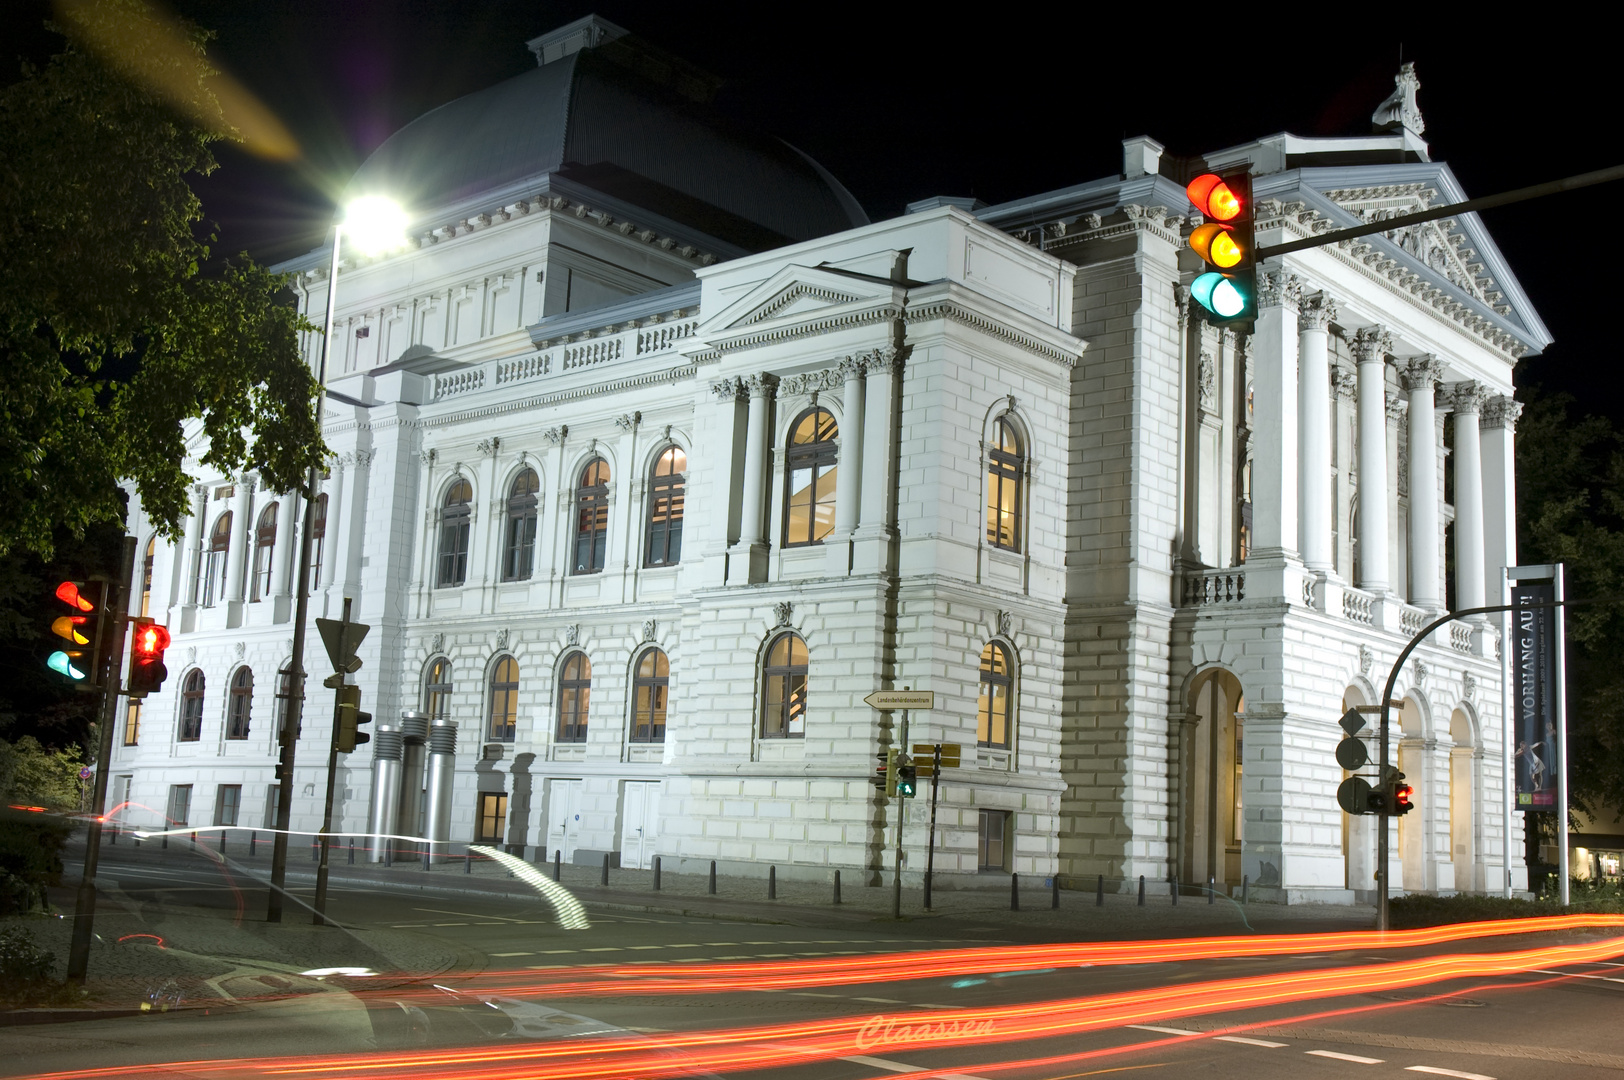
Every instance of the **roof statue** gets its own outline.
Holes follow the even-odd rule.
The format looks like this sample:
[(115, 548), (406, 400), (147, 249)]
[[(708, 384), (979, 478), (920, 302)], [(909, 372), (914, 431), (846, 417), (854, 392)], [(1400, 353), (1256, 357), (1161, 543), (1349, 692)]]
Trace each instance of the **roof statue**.
[(1417, 101), (1416, 96), (1420, 83), (1415, 73), (1413, 61), (1402, 64), (1399, 74), (1395, 76), (1395, 89), (1377, 108), (1372, 115), (1373, 130), (1377, 132), (1388, 132), (1401, 128), (1418, 136), (1424, 132), (1424, 122)]

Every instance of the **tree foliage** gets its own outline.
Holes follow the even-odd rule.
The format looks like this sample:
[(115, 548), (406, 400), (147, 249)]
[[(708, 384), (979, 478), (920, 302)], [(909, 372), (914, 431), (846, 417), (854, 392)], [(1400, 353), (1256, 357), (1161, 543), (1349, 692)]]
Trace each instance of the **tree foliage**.
[[(49, 556), (57, 525), (78, 536), (91, 522), (123, 520), (120, 480), (132, 481), (147, 515), (174, 538), (187, 511), (186, 422), (199, 420), (204, 442), (192, 448), (208, 466), (228, 472), (255, 468), (273, 490), (298, 490), (323, 451), (313, 418), (314, 380), (299, 354), (297, 332), (310, 328), (287, 301), (282, 280), (243, 256), (211, 268), (209, 237), (198, 235), (203, 209), (187, 180), (216, 168), (210, 145), (218, 137), (191, 118), (219, 112), (209, 89), (204, 32), (188, 27), (189, 49), (167, 60), (166, 101), (156, 91), (134, 84), (76, 44), (0, 92), (0, 225), (5, 256), (0, 262), (0, 507), (0, 554), (20, 548)], [(101, 30), (138, 42), (141, 27), (158, 28), (156, 17), (137, 0), (106, 0), (81, 17), (108, 22)], [(177, 85), (193, 98), (184, 110), (173, 104)]]
[[(1608, 418), (1590, 415), (1576, 418), (1577, 404), (1570, 395), (1543, 396), (1537, 389), (1529, 391), (1517, 438), (1518, 531), (1520, 564), (1565, 563), (1566, 593), (1570, 599), (1624, 597), (1624, 443)], [(1568, 750), (1571, 803), (1594, 817), (1605, 808), (1624, 809), (1624, 663), (1624, 603), (1599, 603), (1566, 609), (1568, 676)], [(1602, 814), (1603, 824), (1611, 824), (1611, 813)]]

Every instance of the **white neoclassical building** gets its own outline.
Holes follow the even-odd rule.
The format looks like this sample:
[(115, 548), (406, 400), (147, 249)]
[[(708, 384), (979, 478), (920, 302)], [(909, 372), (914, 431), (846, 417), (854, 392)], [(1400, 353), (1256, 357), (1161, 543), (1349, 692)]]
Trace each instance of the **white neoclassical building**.
[[(340, 766), (338, 829), (368, 831), (375, 754), (392, 762), (383, 825), (423, 834), (423, 729), (452, 769), (449, 842), (499, 842), (530, 857), (665, 866), (820, 877), (836, 867), (875, 882), (892, 869), (897, 813), (870, 781), (902, 718), (863, 703), (874, 689), (932, 689), (936, 709), (912, 714), (909, 742), (959, 742), (964, 762), (942, 784), (936, 866), (941, 887), (1008, 872), (1215, 882), (1277, 899), (1356, 900), (1375, 869), (1372, 823), (1337, 808), (1339, 715), (1374, 699), (1399, 648), (1432, 615), (1498, 595), (1500, 566), (1515, 562), (1512, 364), (1550, 339), (1478, 218), (1468, 215), (1271, 260), (1255, 327), (1218, 331), (1190, 312), (1185, 179), (1204, 168), (1251, 167), (1263, 246), (1465, 197), (1447, 166), (1429, 159), (1408, 70), (1367, 137), (1310, 140), (1287, 134), (1176, 161), (1148, 137), (1125, 141), (1122, 173), (999, 206), (935, 197), (874, 224), (829, 173), (788, 147), (708, 120), (705, 78), (592, 17), (531, 41), (537, 69), (436, 110), (398, 132), (360, 169), (352, 191), (394, 190), (410, 200), (417, 242), (405, 253), (341, 264), (311, 609), (336, 618), (345, 597), (370, 627), (358, 679), (382, 734)], [(130, 519), (147, 557), (136, 605), (173, 628), (168, 685), (128, 716), (110, 768), (128, 819), (264, 828), (273, 819), (278, 673), (290, 663), (299, 501), (241, 476), (205, 475), (193, 460), (196, 505), (180, 545), (155, 539), (137, 504)], [(1498, 889), (1506, 873), (1500, 667), (1492, 625), (1461, 621), (1439, 632), (1402, 671), (1396, 753), (1419, 807), (1396, 826), (1393, 875), (1406, 891)], [(313, 680), (294, 786), (294, 828), (319, 826), (330, 706)], [(323, 251), (290, 263), (303, 309), (320, 321), (330, 270)], [(906, 876), (923, 871), (927, 802), (905, 812)], [(319, 677), (328, 667), (314, 636), (305, 663)]]

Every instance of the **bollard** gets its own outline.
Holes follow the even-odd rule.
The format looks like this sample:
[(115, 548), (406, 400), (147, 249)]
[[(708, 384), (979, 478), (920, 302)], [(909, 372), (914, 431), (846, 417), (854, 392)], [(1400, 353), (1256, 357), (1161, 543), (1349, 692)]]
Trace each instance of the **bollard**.
[(136, 847), (140, 847), (142, 842), (141, 836), (137, 835), (135, 839), (134, 843)]
[(841, 895), (841, 873), (839, 869), (834, 870), (833, 887), (833, 904), (838, 905), (842, 904)]
[(226, 852), (226, 832), (223, 828), (218, 839), (218, 849), (220, 854), (224, 855)]
[(1019, 910), (1018, 873), (1011, 873), (1011, 891), (1010, 910), (1015, 911)]
[(383, 863), (386, 868), (392, 867), (393, 861), (393, 849), (392, 840), (386, 842), (384, 850), (384, 858)]
[(1138, 886), (1137, 906), (1143, 907), (1145, 904), (1145, 876), (1140, 874)]
[(609, 883), (610, 855), (606, 851), (603, 856), (600, 884), (606, 887)]
[(312, 842), (312, 862), (319, 862), (320, 856), (320, 845), (319, 839)]
[(1098, 875), (1096, 901), (1096, 907), (1104, 907), (1104, 879), (1103, 874)]
[(1208, 892), (1208, 904), (1211, 905), (1215, 903), (1216, 894), (1215, 879), (1214, 875), (1209, 875)]
[(710, 860), (708, 892), (711, 896), (716, 894), (716, 864), (715, 860)]
[(555, 854), (553, 872), (553, 879), (556, 883), (561, 880), (561, 849), (555, 849)]
[(432, 857), (432, 847), (425, 846), (422, 853), (422, 870), (427, 871), (432, 870), (432, 865), (431, 861)]
[(195, 830), (190, 833), (190, 839), (191, 849), (195, 850), (197, 846), (197, 840), (198, 840), (196, 831)]
[(169, 838), (167, 832), (161, 837), (161, 849), (167, 850)]
[(1056, 910), (1060, 908), (1060, 883), (1058, 873), (1052, 879), (1052, 888), (1051, 909)]
[(653, 860), (653, 891), (660, 891), (661, 887), (661, 857), (656, 855)]
[(251, 831), (250, 836), (250, 841), (248, 851), (248, 856), (250, 859), (254, 858), (257, 844), (257, 831)]
[(1175, 874), (1170, 879), (1169, 883), (1170, 887), (1171, 902), (1172, 906), (1177, 906), (1179, 893), (1178, 880)]
[(353, 838), (349, 841), (349, 849), (347, 861), (349, 865), (355, 865), (355, 842)]
[(1247, 902), (1247, 897), (1249, 881), (1247, 875), (1243, 875), (1242, 889), (1241, 894), (1241, 902), (1244, 906)]
[(768, 890), (768, 900), (776, 900), (776, 865), (769, 865)]
[(119, 831), (118, 827), (115, 824), (109, 831), (109, 844), (116, 845), (118, 837)]
[(473, 856), (471, 851), (465, 851), (464, 861), (464, 871), (465, 875), (471, 875), (472, 869), (472, 860)]

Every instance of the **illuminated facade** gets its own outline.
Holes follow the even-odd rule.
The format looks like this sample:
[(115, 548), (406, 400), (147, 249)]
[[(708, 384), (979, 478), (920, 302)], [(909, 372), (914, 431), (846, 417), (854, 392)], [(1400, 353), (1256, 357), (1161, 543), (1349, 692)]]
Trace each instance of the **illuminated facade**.
[[(891, 868), (896, 812), (873, 788), (875, 755), (897, 740), (900, 717), (863, 704), (874, 689), (932, 689), (937, 708), (912, 714), (908, 742), (959, 742), (965, 761), (943, 786), (936, 867), (941, 888), (1004, 872), (1206, 882), (1275, 899), (1354, 900), (1374, 869), (1371, 824), (1337, 809), (1336, 722), (1346, 706), (1375, 700), (1388, 663), (1429, 614), (1498, 594), (1499, 567), (1514, 560), (1511, 365), (1549, 337), (1474, 216), (1289, 256), (1267, 265), (1261, 317), (1251, 333), (1217, 332), (1189, 315), (1185, 162), (1144, 137), (1125, 141), (1123, 175), (994, 207), (941, 197), (871, 225), (835, 180), (805, 158), (682, 128), (611, 25), (591, 18), (534, 41), (538, 70), (434, 112), (393, 137), (357, 175), (356, 192), (411, 175), (416, 244), (406, 253), (342, 266), (312, 612), (335, 618), (346, 596), (372, 631), (361, 650), (365, 706), (385, 722), (413, 709), (458, 725), (451, 843), (500, 842), (529, 856), (683, 868), (821, 876), (838, 866), (876, 883)], [(175, 630), (167, 684), (114, 755), (114, 791), (139, 819), (264, 828), (272, 809), (277, 672), (289, 662), (298, 500), (220, 476), (202, 478), (183, 544), (154, 543), (140, 603)], [(1406, 890), (1497, 889), (1502, 875), (1500, 669), (1489, 624), (1458, 623), (1404, 670), (1398, 760), (1418, 792), (1392, 850)], [(1262, 246), (1463, 196), (1446, 166), (1428, 161), (1408, 72), (1371, 137), (1311, 140), (1285, 135), (1207, 155), (1206, 166), (1253, 165)], [(314, 690), (299, 751), (294, 828), (317, 827), (329, 708)], [(342, 765), (340, 829), (366, 831), (372, 758), (365, 748)], [(557, 115), (557, 145), (458, 144), (519, 115)], [(326, 300), (326, 254), (291, 262), (303, 308), (318, 320)], [(905, 873), (922, 872), (927, 804), (907, 808)], [(405, 792), (399, 831), (417, 832), (418, 792)]]

